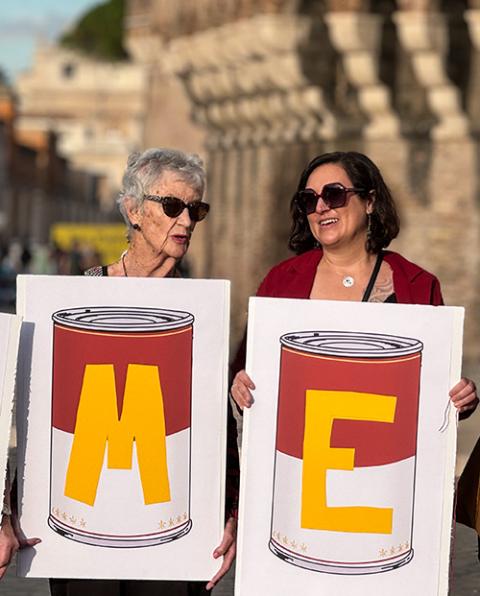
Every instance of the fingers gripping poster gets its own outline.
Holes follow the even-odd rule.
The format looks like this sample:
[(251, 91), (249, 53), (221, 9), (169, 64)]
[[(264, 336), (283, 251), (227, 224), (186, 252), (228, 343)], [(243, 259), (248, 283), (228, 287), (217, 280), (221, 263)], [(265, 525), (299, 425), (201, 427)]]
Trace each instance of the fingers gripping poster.
[(207, 579), (217, 570), (211, 554), (220, 539), (223, 528), (223, 489), (226, 417), (226, 377), (228, 330), (228, 283), (215, 281), (32, 277), (26, 275), (19, 282), (19, 306), (26, 322), (21, 344), (22, 378), (30, 377), (30, 383), (21, 387), (19, 408), (21, 485), (21, 520), (23, 532), (43, 538), (35, 553), (22, 553), (19, 565), (20, 574), (30, 576), (166, 579)]
[(247, 369), (256, 385), (253, 408), (245, 414), (242, 454), (242, 477), (236, 594), (254, 596), (269, 592), (281, 596), (294, 593), (317, 595), (339, 593), (351, 596), (373, 594), (447, 594), (453, 498), (456, 433), (456, 415), (449, 401), (448, 391), (460, 378), (463, 309), (392, 304), (367, 304), (256, 298), (250, 302)]

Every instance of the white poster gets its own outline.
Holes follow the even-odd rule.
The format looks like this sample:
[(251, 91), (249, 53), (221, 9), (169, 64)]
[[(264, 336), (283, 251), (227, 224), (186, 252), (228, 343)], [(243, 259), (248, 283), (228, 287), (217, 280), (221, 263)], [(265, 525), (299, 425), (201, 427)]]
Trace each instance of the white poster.
[(32, 276), (20, 276), (18, 283), (18, 311), (24, 318), (18, 384), (19, 402), (17, 411), (19, 440), (20, 517), (24, 534), (42, 538), (38, 547), (19, 553), (18, 572), (21, 576), (42, 577), (188, 580), (208, 580), (221, 565), (211, 557), (223, 534), (229, 305), (229, 282), (201, 280)]
[(1, 313), (0, 316), (0, 468), (2, 472), (1, 481), (1, 493), (3, 498), (8, 457), (8, 453), (11, 434), (12, 413), (14, 400), (15, 378), (17, 362), (17, 358), (21, 324), (21, 318), (17, 316)]
[(449, 399), (448, 390), (460, 379), (463, 314), (462, 308), (257, 298), (250, 301), (246, 370), (256, 385), (253, 407), (244, 414), (236, 596), (261, 596), (320, 595), (365, 596), (375, 594), (428, 596), (447, 595), (453, 504), (456, 433), (456, 412)]

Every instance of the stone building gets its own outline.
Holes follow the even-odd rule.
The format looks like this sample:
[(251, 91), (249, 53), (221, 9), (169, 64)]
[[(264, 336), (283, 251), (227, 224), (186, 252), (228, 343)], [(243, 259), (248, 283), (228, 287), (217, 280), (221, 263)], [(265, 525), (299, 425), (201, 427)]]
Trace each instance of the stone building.
[(29, 131), (53, 131), (57, 134), (59, 152), (70, 160), (73, 167), (89, 171), (102, 177), (103, 185), (100, 191), (104, 209), (108, 212), (112, 207), (112, 196), (118, 189), (128, 153), (138, 148), (142, 142), (144, 132), (145, 92), (148, 80), (146, 69), (140, 64), (102, 62), (85, 57), (79, 53), (52, 45), (40, 44), (36, 51), (34, 65), (31, 70), (19, 76), (16, 82), (16, 89), (19, 99), (18, 129)]
[(200, 150), (207, 160), (209, 176), (208, 198), (213, 207), (192, 248), (195, 275), (233, 279), (234, 336), (237, 340), (245, 321), (246, 301), (270, 266), (287, 255), (286, 242), (289, 230), (289, 202), (302, 167), (313, 155), (333, 149), (355, 149), (366, 153), (378, 163), (397, 199), (403, 220), (402, 232), (392, 247), (440, 276), (447, 303), (466, 305), (466, 372), (478, 369), (480, 352), (479, 251), (479, 149), (480, 109), (476, 97), (480, 79), (480, 0), (222, 0), (129, 0), (126, 30), (130, 53), (155, 73), (149, 97), (162, 96), (163, 105), (150, 99), (147, 119), (168, 122), (168, 127), (149, 126), (148, 144), (170, 144), (182, 127), (184, 147)]
[(14, 239), (31, 242), (48, 243), (51, 224), (55, 221), (98, 221), (106, 217), (99, 209), (98, 192), (101, 179), (94, 174), (71, 168), (69, 162), (58, 154), (56, 135), (50, 131), (17, 131), (16, 101), (10, 89), (0, 86), (0, 241), (3, 246)]

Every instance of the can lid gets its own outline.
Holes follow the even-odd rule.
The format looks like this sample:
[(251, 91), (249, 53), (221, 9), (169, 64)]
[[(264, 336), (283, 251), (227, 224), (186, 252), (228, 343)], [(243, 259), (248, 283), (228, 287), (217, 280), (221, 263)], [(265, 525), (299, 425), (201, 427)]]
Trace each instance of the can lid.
[(292, 332), (281, 336), (280, 341), (282, 345), (297, 350), (321, 355), (340, 356), (347, 358), (359, 357), (366, 358), (380, 358), (401, 356), (421, 352), (423, 348), (423, 343), (416, 339), (390, 335), (371, 333), (339, 331), (303, 331), (299, 332)]
[(179, 328), (192, 324), (194, 318), (192, 314), (180, 311), (155, 308), (94, 306), (96, 307), (84, 307), (59, 310), (52, 314), (53, 321), (64, 326), (86, 329), (90, 331), (131, 332), (153, 332)]

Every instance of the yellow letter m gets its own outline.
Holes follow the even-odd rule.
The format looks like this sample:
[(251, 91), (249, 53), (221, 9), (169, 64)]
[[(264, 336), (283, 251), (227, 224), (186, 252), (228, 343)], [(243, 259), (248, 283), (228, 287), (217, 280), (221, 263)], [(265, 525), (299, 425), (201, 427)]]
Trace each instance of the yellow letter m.
[(137, 457), (145, 504), (150, 504), (171, 501), (166, 452), (166, 436), (163, 395), (157, 366), (132, 364), (128, 365), (121, 418), (118, 413), (114, 369), (113, 364), (86, 364), (73, 441), (65, 484), (65, 496), (94, 506), (107, 443), (108, 447), (108, 469), (132, 469), (133, 441), (136, 445)]

